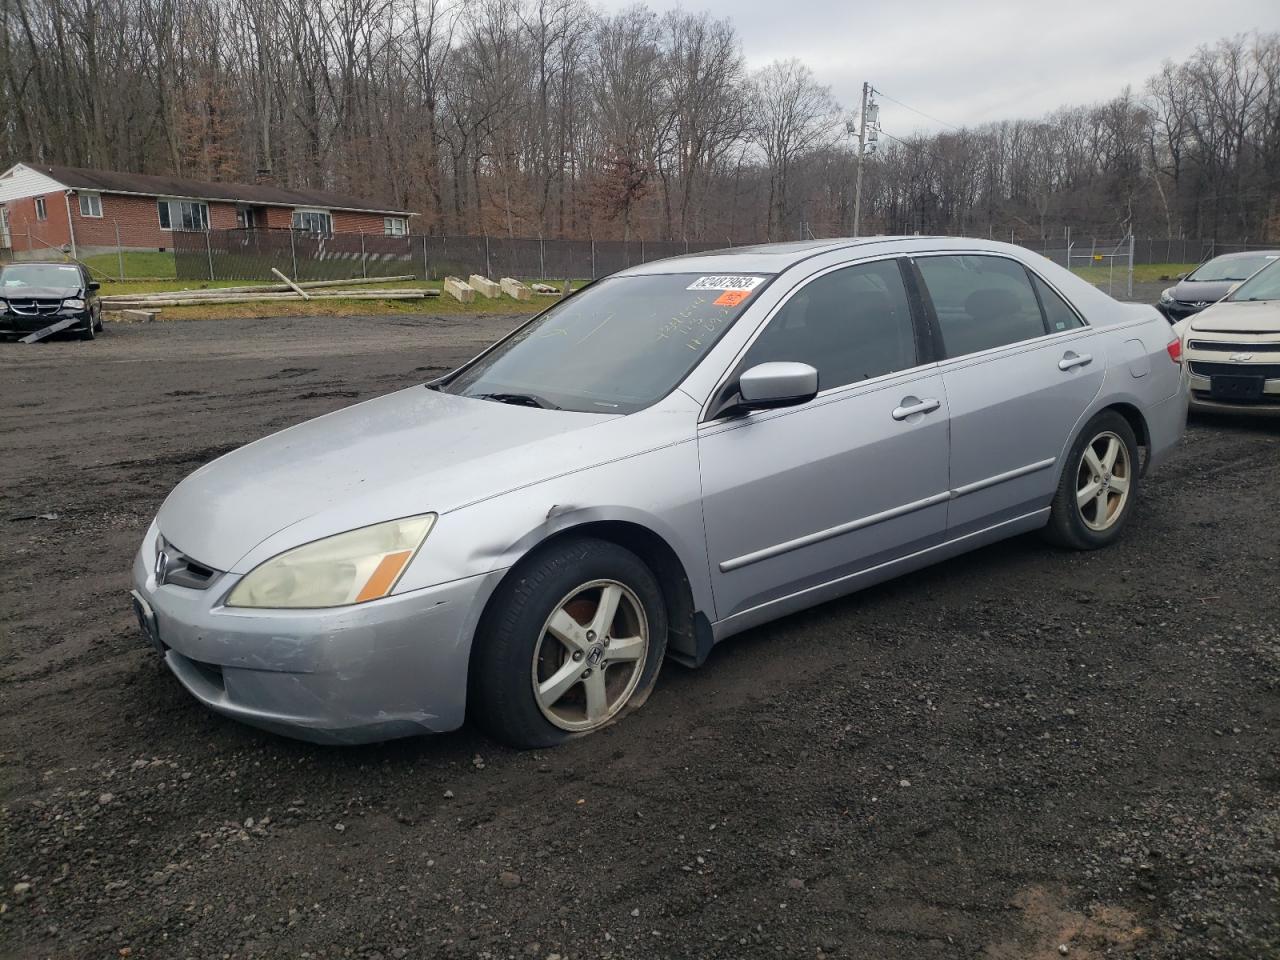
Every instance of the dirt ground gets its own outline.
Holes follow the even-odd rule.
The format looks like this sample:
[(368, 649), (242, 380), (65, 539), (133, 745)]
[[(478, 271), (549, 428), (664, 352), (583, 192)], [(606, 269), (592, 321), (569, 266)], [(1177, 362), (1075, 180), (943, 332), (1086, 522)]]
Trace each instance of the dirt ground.
[(969, 958), (1031, 960), (1054, 957), (1262, 958), (1280, 956), (1280, 423), (1197, 419), (1176, 457), (1144, 486), (1139, 511), (1121, 544), (1100, 554), (1064, 554), (1025, 536), (751, 632), (720, 646), (698, 672), (668, 664), (646, 708), (620, 725), (552, 752), (513, 753), (471, 731), (347, 750), (291, 742), (212, 716), (186, 694), (139, 635), (127, 603), (129, 563), (148, 521), (176, 481), (217, 454), (287, 425), (422, 379), (465, 358), (516, 321), (398, 317), (112, 325), (101, 340), (0, 348), (0, 955), (27, 958), (666, 958)]

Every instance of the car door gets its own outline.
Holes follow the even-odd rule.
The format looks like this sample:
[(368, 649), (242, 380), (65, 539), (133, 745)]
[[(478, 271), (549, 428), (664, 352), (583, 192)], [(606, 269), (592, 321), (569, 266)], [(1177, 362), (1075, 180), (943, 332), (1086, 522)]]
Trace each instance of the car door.
[(999, 255), (949, 254), (914, 257), (945, 357), (940, 368), (951, 416), (950, 484), (953, 493), (947, 533), (953, 538), (1049, 507), (1061, 471), (1060, 457), (1079, 420), (1101, 388), (1106, 368), (1103, 340), (1052, 287), (1017, 260)]
[(736, 374), (765, 361), (799, 361), (816, 367), (820, 379), (818, 396), (799, 406), (710, 419), (699, 426), (699, 446), (705, 525), (717, 617), (722, 620), (937, 543), (945, 535), (948, 451), (946, 398), (918, 310), (913, 311), (899, 261), (887, 259), (831, 269), (800, 285), (780, 306), (734, 368)]

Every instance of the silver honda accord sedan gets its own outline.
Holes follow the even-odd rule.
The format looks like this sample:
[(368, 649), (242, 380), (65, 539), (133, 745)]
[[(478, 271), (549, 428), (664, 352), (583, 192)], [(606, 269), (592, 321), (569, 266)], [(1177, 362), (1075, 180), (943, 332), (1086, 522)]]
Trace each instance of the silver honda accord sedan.
[(745, 629), (1009, 536), (1039, 529), (1066, 549), (1093, 549), (1113, 543), (1133, 515), (1143, 474), (1166, 457), (1184, 432), (1189, 382), (1168, 324), (1152, 307), (1120, 304), (1049, 261), (1014, 245), (955, 238), (876, 238), (767, 245), (682, 257), (633, 267), (575, 292), (449, 374), (297, 425), (232, 452), (195, 471), (172, 491), (147, 532), (133, 567), (134, 607), (144, 631), (186, 690), (216, 712), (281, 733), (322, 742), (353, 743), (457, 728), (467, 716), (509, 745), (541, 748), (600, 728), (643, 704), (666, 657), (696, 667), (715, 643)]

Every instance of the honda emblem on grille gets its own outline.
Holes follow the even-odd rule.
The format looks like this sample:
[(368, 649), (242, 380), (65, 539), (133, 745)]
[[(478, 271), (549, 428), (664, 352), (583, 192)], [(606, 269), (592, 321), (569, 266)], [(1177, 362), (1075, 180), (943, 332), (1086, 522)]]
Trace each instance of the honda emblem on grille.
[(1202, 309), (1206, 308), (1209, 304), (1209, 302), (1205, 301), (1194, 302), (1193, 306), (1198, 309)]
[(1234, 353), (1230, 355), (1229, 359), (1234, 362), (1245, 362), (1251, 360), (1254, 354), (1249, 353)]

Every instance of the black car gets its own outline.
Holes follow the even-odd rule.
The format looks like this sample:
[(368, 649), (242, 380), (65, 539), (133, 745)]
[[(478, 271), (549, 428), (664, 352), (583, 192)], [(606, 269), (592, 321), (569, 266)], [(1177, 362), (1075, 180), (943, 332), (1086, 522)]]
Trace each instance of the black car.
[(76, 263), (23, 261), (0, 266), (0, 334), (27, 334), (73, 317), (79, 321), (71, 327), (83, 339), (90, 340), (102, 330), (101, 303), (98, 296), (99, 284), (91, 279), (86, 269)]
[(1259, 270), (1280, 257), (1280, 250), (1267, 250), (1225, 254), (1205, 262), (1180, 280), (1177, 285), (1162, 291), (1157, 307), (1172, 324), (1197, 313), (1226, 296), (1235, 285), (1247, 279)]

